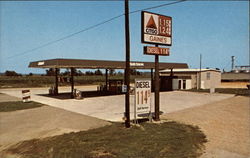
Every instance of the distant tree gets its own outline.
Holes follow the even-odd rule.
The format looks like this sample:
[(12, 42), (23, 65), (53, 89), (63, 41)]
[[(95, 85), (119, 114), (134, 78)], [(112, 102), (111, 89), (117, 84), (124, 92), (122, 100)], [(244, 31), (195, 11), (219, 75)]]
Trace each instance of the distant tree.
[(20, 74), (18, 74), (14, 71), (7, 71), (9, 70), (5, 71), (4, 75), (5, 74), (7, 76), (20, 76)]
[(134, 69), (130, 69), (131, 76), (132, 75), (141, 75), (141, 72), (137, 71)]
[(85, 75), (93, 75), (95, 74), (91, 71), (87, 71), (86, 70)]
[(70, 74), (70, 73), (69, 69), (66, 69), (65, 71), (60, 74), (64, 76), (69, 76)]
[(140, 71), (136, 71), (136, 75), (141, 75), (142, 73)]
[(109, 69), (109, 73), (111, 76), (116, 74), (115, 71), (115, 69)]
[(123, 72), (119, 71), (117, 73), (118, 76), (122, 76), (123, 74)]
[(101, 71), (98, 69), (97, 69), (94, 74), (97, 75), (103, 75), (102, 71)]
[(33, 76), (33, 73), (29, 73), (28, 76)]
[(78, 76), (82, 76), (84, 74), (79, 70), (76, 72)]
[[(84, 74), (81, 72), (81, 71), (74, 68), (73, 69), (74, 76), (80, 76)], [(65, 71), (61, 73), (61, 75), (66, 76), (70, 76), (71, 74), (71, 70), (70, 69), (66, 69)]]
[(136, 73), (135, 69), (130, 69), (130, 73), (131, 75), (135, 75)]
[(50, 69), (46, 70), (46, 76), (51, 76), (55, 75), (55, 72), (53, 68), (48, 68)]

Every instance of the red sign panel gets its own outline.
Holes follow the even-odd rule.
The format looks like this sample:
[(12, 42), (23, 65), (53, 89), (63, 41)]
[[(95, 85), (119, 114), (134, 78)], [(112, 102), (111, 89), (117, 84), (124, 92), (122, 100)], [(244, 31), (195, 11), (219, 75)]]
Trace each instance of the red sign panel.
[(161, 16), (159, 16), (159, 22), (158, 20), (159, 24), (159, 30), (158, 28), (159, 32), (159, 35), (169, 37), (171, 37), (171, 19), (172, 21), (171, 17)]
[(151, 55), (158, 55), (169, 56), (170, 52), (170, 49), (168, 48), (152, 47), (148, 46), (144, 46), (144, 54)]

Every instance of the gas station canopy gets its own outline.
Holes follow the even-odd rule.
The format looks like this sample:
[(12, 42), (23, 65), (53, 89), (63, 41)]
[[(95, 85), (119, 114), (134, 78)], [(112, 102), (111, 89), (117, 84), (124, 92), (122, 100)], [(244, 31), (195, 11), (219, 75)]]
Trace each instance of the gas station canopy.
[[(42, 60), (38, 61), (30, 62), (29, 67), (32, 68), (69, 68), (88, 69), (125, 69), (126, 66), (125, 61), (118, 61), (98, 60), (91, 60), (71, 59), (64, 59), (58, 58), (60, 59), (56, 59)], [(143, 62), (131, 61), (130, 64), (131, 69), (154, 69), (155, 67), (155, 63), (153, 62)], [(188, 65), (185, 63), (159, 63), (159, 69), (184, 68), (188, 68)]]

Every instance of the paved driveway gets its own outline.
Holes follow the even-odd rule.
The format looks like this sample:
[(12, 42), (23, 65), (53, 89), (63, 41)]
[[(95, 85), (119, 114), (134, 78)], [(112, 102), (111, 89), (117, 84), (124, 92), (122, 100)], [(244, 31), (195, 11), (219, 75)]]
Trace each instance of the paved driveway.
[[(64, 100), (52, 98), (39, 95), (42, 94), (48, 94), (48, 88), (29, 88), (31, 91), (31, 99), (34, 101), (49, 105), (55, 107), (64, 109), (69, 111), (91, 116), (110, 121), (122, 121), (122, 117), (124, 116), (125, 107), (124, 102), (125, 104), (125, 96), (123, 95), (86, 98), (81, 100), (71, 99), (64, 99)], [(187, 92), (177, 91), (172, 92), (162, 92), (160, 95), (160, 110), (164, 112), (165, 114), (193, 107), (199, 106), (229, 98), (235, 95), (223, 94), (215, 94)], [(21, 88), (17, 89), (1, 89), (0, 92), (3, 93), (20, 98), (21, 98)], [(131, 119), (135, 118), (134, 117), (134, 97), (135, 96), (131, 95), (130, 100), (131, 104), (130, 108), (131, 114)], [(82, 86), (76, 88), (87, 91), (92, 90), (96, 90), (96, 86)], [(70, 88), (66, 87), (59, 87), (60, 92), (70, 92)], [(154, 99), (152, 99), (152, 105), (154, 104)], [(153, 105), (151, 110), (154, 111)], [(152, 93), (152, 98), (154, 98), (153, 95)]]

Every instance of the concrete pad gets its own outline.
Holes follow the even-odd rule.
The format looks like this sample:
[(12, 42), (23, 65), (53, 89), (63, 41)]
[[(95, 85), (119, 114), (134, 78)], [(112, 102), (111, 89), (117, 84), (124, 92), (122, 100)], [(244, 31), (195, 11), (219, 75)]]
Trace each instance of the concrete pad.
[[(37, 94), (48, 94), (48, 88), (29, 88), (31, 91), (31, 100), (45, 104), (55, 107), (64, 109), (73, 112), (95, 117), (106, 120), (113, 121), (121, 121), (124, 115), (125, 109), (125, 96), (123, 95), (110, 96), (90, 98), (85, 98), (81, 100), (71, 99), (63, 100), (51, 98), (39, 95)], [(235, 96), (228, 94), (221, 94), (215, 93), (213, 94), (203, 93), (185, 92), (179, 91), (172, 92), (162, 92), (160, 95), (160, 110), (164, 112), (164, 113), (168, 113), (184, 109), (203, 105), (209, 103), (218, 101), (229, 98)], [(21, 88), (17, 89), (1, 89), (0, 92), (2, 93), (21, 98)], [(134, 117), (134, 97), (132, 94), (130, 98), (130, 103), (131, 119), (135, 118)], [(87, 91), (92, 90), (96, 90), (96, 86), (79, 86), (78, 89)], [(60, 87), (59, 90), (61, 92), (70, 92), (70, 87)], [(152, 93), (152, 111), (154, 111), (154, 97)]]

